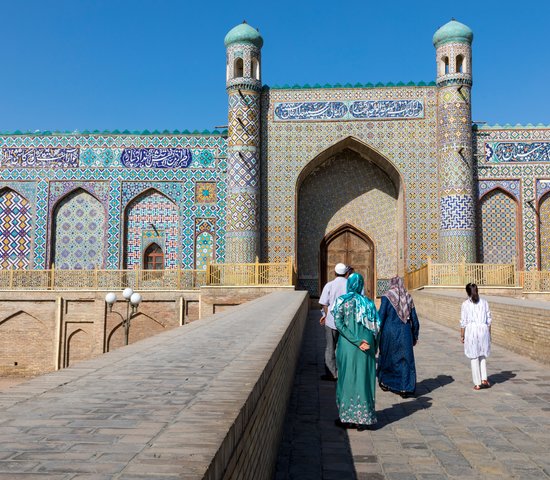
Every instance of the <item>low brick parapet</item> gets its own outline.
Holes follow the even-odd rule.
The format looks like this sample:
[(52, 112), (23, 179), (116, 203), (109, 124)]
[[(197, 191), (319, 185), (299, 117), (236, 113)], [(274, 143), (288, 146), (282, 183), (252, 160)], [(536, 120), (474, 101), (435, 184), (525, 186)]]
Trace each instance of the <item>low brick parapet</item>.
[[(491, 331), (492, 335), (492, 341), (512, 351), (550, 365), (550, 302), (489, 295), (485, 295), (481, 288), (480, 294), (488, 301), (493, 320)], [(466, 298), (466, 294), (462, 293), (435, 289), (426, 288), (411, 292), (420, 319), (425, 318), (440, 324), (456, 329), (458, 342), (459, 337), (461, 304)]]
[(69, 368), (37, 378), (11, 388), (0, 394), (0, 434), (4, 440), (0, 446), (0, 478), (47, 475), (51, 478), (66, 478), (72, 474), (97, 474), (106, 478), (189, 479), (247, 478), (254, 479), (271, 479), (308, 308), (307, 293), (294, 291), (274, 293), (209, 318), (174, 329)]

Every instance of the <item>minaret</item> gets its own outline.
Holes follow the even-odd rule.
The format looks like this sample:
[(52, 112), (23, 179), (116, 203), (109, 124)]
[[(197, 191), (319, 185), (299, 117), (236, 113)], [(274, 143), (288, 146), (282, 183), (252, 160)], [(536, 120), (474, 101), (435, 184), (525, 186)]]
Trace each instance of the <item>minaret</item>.
[(469, 27), (453, 19), (436, 31), (433, 37), (433, 43), (436, 49), (437, 75), (437, 140), (439, 156), (439, 189), (440, 219), (439, 242), (439, 262), (448, 263), (460, 262), (463, 258), (468, 262), (476, 262), (474, 170), (472, 147), (471, 102), (472, 73), (471, 48), (473, 33)]
[(226, 243), (225, 263), (243, 263), (254, 262), (259, 253), (260, 235), (259, 215), (260, 187), (260, 105), (261, 81), (261, 51), (263, 39), (257, 30), (244, 22), (229, 31), (225, 38), (226, 54), (226, 87), (229, 101), (228, 116), (227, 181), (226, 208)]

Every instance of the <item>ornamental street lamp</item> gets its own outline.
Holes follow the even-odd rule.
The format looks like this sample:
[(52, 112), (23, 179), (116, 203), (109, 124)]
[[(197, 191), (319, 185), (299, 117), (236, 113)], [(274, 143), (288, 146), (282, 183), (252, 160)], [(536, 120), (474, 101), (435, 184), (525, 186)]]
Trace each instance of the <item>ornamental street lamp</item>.
[[(137, 311), (142, 299), (141, 294), (134, 292), (132, 288), (128, 287), (123, 290), (122, 295), (126, 303), (126, 317), (123, 321), (125, 341), (125, 345), (128, 345), (130, 321), (132, 317)], [(113, 306), (117, 300), (116, 293), (110, 292), (105, 295), (105, 301), (108, 306), (109, 313), (111, 313)]]

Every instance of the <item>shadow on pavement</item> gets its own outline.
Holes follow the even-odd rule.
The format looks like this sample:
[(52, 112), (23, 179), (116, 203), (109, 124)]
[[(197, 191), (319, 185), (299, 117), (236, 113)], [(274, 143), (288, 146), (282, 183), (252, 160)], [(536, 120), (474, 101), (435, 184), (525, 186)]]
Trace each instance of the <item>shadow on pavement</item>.
[(443, 387), (455, 381), (451, 375), (438, 375), (437, 377), (428, 379), (424, 379), (416, 384), (416, 396), (428, 394), (438, 388)]
[(379, 411), (377, 411), (378, 422), (372, 430), (378, 430), (388, 425), (411, 415), (420, 410), (426, 409), (431, 407), (432, 398), (421, 396), (414, 399), (408, 400), (404, 400), (400, 403), (396, 403), (389, 407)]
[(503, 383), (516, 377), (517, 375), (512, 371), (500, 371), (502, 372), (496, 374), (490, 375), (488, 377), (490, 383), (493, 384)]

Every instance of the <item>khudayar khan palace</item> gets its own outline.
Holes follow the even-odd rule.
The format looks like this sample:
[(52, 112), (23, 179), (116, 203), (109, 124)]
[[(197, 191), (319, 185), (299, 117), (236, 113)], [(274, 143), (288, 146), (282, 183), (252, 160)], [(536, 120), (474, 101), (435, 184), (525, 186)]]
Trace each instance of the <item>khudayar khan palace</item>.
[(261, 85), (263, 37), (246, 22), (235, 27), (225, 36), (228, 128), (222, 131), (9, 132), (0, 134), (0, 225), (1, 269), (88, 269), (204, 269), (208, 262), (226, 263), (295, 261), (299, 289), (306, 288), (314, 295), (331, 274), (335, 262), (349, 263), (365, 275), (367, 295), (383, 294), (390, 278), (425, 264), (429, 256), (436, 262), (513, 263), (523, 270), (550, 270), (550, 126), (472, 125), (471, 108), (473, 31), (454, 19), (434, 32), (435, 82), (274, 86)]

